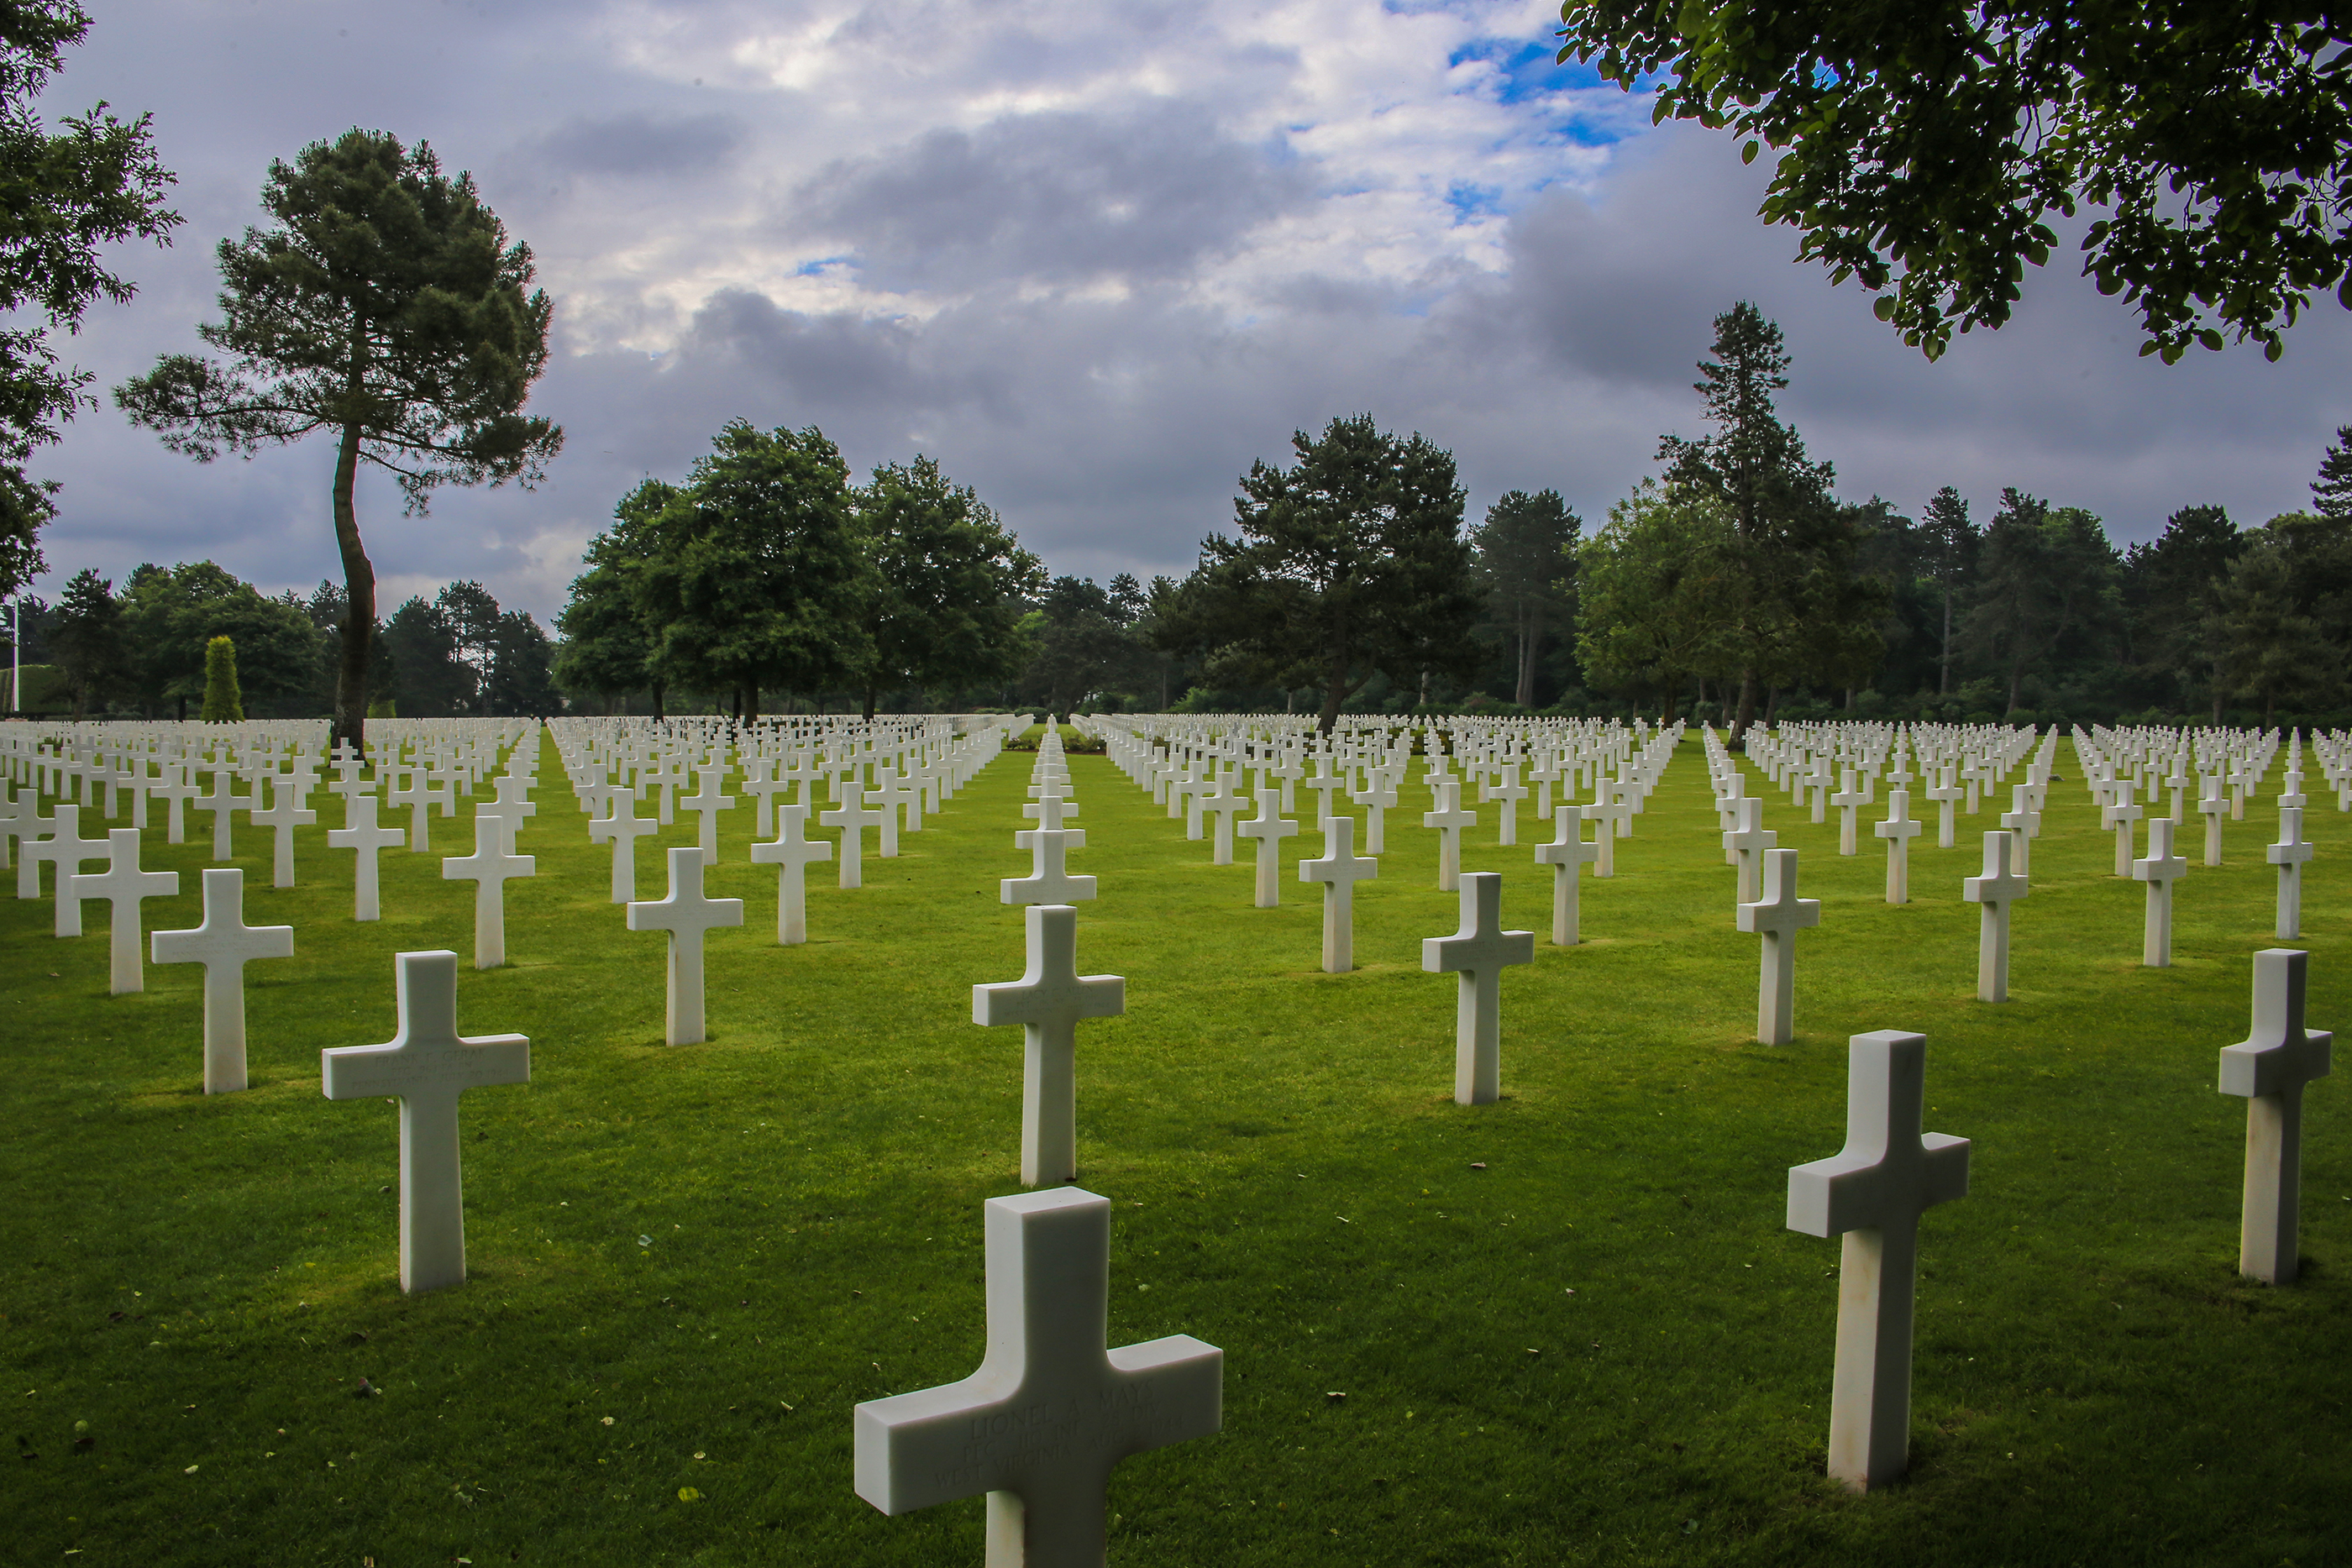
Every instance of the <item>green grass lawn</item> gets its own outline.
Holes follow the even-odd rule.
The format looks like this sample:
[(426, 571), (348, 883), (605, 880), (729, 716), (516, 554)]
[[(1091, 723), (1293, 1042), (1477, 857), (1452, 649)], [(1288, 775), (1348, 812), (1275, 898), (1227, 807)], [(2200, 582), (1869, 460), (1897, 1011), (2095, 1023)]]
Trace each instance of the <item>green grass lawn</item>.
[[(1800, 939), (1796, 1044), (1752, 1044), (1758, 941), (1739, 936), (1695, 740), (1583, 902), (1584, 946), (1549, 947), (1549, 873), (1484, 821), (1465, 869), (1503, 871), (1507, 922), (1538, 932), (1538, 961), (1504, 977), (1503, 1102), (1472, 1110), (1451, 1103), (1454, 980), (1420, 972), (1418, 940), (1454, 929), (1416, 782), (1357, 905), (1357, 973), (1320, 974), (1318, 890), (1294, 881), (1318, 832), (1287, 841), (1282, 908), (1254, 910), (1248, 863), (1221, 868), (1101, 757), (1071, 759), (1100, 899), (1081, 910), (1079, 968), (1126, 976), (1129, 1016), (1080, 1028), (1080, 1182), (1113, 1200), (1112, 1343), (1189, 1332), (1226, 1352), (1223, 1434), (1128, 1461), (1113, 1483), (1112, 1558), (1122, 1564), (2339, 1563), (2352, 1540), (2352, 1082), (2315, 1085), (2306, 1108), (2303, 1282), (2273, 1291), (2234, 1275), (2243, 1103), (2215, 1092), (2217, 1050), (2246, 1033), (2251, 952), (2272, 944), (2268, 805), (2230, 827), (2224, 869), (2193, 869), (2178, 895), (2176, 967), (2139, 967), (2141, 887), (2118, 881), (2068, 747), (2015, 929), (2011, 1004), (1973, 1000), (1978, 910), (1958, 898), (1990, 816), (1963, 820), (1959, 848), (1915, 843), (1912, 904), (1885, 906), (1880, 844), (1855, 858), (1755, 779), (1824, 919)], [(774, 946), (774, 873), (748, 863), (749, 802), (729, 817), (709, 890), (747, 899), (747, 926), (710, 938), (708, 1045), (663, 1048), (662, 938), (628, 934), (550, 746), (523, 849), (540, 874), (508, 887), (509, 968), (460, 974), (460, 1029), (530, 1036), (533, 1082), (464, 1097), (470, 1283), (410, 1301), (395, 1286), (395, 1109), (320, 1097), (319, 1049), (390, 1039), (395, 950), (471, 947), (471, 883), (439, 881), (437, 856), (471, 848), (471, 823), (436, 819), (436, 855), (385, 854), (383, 924), (351, 922), (350, 854), (302, 830), (298, 889), (270, 889), (268, 834), (239, 827), (248, 921), (294, 924), (297, 956), (247, 970), (253, 1089), (201, 1093), (200, 969), (150, 966), (145, 994), (109, 999), (104, 905), (76, 942), (49, 936), (50, 907), (0, 896), (4, 1398), (16, 1452), (0, 1483), (0, 1561), (91, 1564), (980, 1563), (981, 1501), (887, 1520), (851, 1493), (851, 1406), (966, 1375), (982, 1352), (982, 1200), (1017, 1190), (1021, 1032), (972, 1025), (968, 987), (1021, 974), (1022, 913), (997, 903), (1031, 758), (1007, 754), (847, 893), (813, 867), (808, 946)], [(1849, 1034), (1890, 1027), (1928, 1035), (1928, 1127), (1973, 1140), (1972, 1194), (1924, 1223), (1911, 1477), (1864, 1498), (1823, 1479), (1838, 1245), (1782, 1228), (1786, 1167), (1839, 1149)], [(2315, 794), (2305, 911), (2313, 1026), (2352, 1025), (2347, 820)], [(146, 865), (181, 871), (183, 894), (147, 904), (148, 929), (194, 925), (209, 832), (171, 849), (152, 831)], [(694, 841), (684, 813), (640, 854), (640, 891), (659, 894), (658, 844)]]

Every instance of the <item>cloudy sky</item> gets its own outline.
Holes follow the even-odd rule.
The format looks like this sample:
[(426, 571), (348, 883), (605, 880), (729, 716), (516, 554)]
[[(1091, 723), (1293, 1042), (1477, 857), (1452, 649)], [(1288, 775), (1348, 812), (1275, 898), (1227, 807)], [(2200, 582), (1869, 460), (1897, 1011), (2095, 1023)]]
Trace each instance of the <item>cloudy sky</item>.
[[(404, 518), (390, 484), (363, 478), (361, 517), (387, 602), (467, 576), (546, 618), (561, 605), (583, 545), (642, 476), (678, 478), (725, 421), (824, 428), (859, 471), (925, 452), (986, 498), (1055, 572), (1181, 574), (1254, 458), (1283, 459), (1292, 431), (1360, 410), (1453, 449), (1475, 513), (1508, 488), (1558, 487), (1591, 519), (1650, 471), (1659, 434), (1698, 431), (1693, 370), (1717, 312), (1748, 297), (1782, 324), (1796, 364), (1783, 408), (1854, 499), (1877, 492), (1910, 509), (1948, 482), (1987, 516), (2004, 484), (2098, 511), (2119, 540), (2150, 538), (2179, 506), (2216, 500), (2247, 523), (2297, 506), (2334, 428), (2352, 419), (2345, 314), (2330, 304), (2294, 334), (2281, 365), (2242, 350), (2163, 365), (2138, 358), (2134, 319), (2053, 260), (2008, 329), (1965, 338), (1931, 367), (1753, 214), (1762, 182), (1721, 138), (1648, 125), (1647, 105), (1552, 62), (1545, 3), (1153, 0), (89, 0), (97, 26), (46, 101), (52, 116), (106, 98), (121, 111), (151, 110), (186, 224), (173, 250), (124, 253), (136, 303), (96, 308), (70, 355), (109, 388), (166, 352), (199, 350), (194, 326), (215, 312), (215, 245), (254, 223), (268, 162), (356, 124), (432, 143), (534, 251), (555, 307), (555, 352), (530, 405), (565, 427), (567, 445), (541, 489), (444, 493), (427, 519)], [(81, 416), (37, 467), (65, 484), (45, 592), (74, 570), (210, 557), (272, 591), (333, 574), (326, 439), (202, 467), (168, 453), (108, 405)]]

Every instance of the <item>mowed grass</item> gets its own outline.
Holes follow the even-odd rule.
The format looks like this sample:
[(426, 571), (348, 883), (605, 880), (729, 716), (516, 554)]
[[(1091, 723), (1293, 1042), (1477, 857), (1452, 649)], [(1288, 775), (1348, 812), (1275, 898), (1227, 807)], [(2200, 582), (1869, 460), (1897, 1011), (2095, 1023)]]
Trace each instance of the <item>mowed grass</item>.
[[(1912, 904), (1885, 905), (1881, 844), (1854, 858), (1750, 772), (1824, 919), (1800, 939), (1796, 1044), (1753, 1044), (1757, 940), (1741, 936), (1696, 741), (1684, 747), (1607, 880), (1584, 883), (1584, 946), (1549, 946), (1549, 877), (1484, 814), (1465, 865), (1504, 872), (1507, 921), (1538, 933), (1537, 963), (1506, 974), (1502, 1103), (1451, 1103), (1454, 980), (1420, 972), (1419, 940), (1454, 929), (1417, 781), (1358, 901), (1357, 973), (1320, 974), (1318, 891), (1294, 879), (1318, 832), (1286, 842), (1282, 908), (1254, 910), (1247, 855), (1223, 868), (1100, 757), (1071, 761), (1100, 899), (1081, 910), (1080, 969), (1125, 975), (1129, 1012), (1079, 1034), (1080, 1182), (1113, 1200), (1112, 1343), (1189, 1332), (1226, 1352), (1224, 1432), (1120, 1467), (1110, 1554), (1121, 1564), (2322, 1563), (2352, 1542), (2346, 1406), (2352, 1375), (2352, 1082), (2323, 1081), (2306, 1100), (2303, 1282), (2269, 1291), (2234, 1274), (2243, 1103), (2215, 1092), (2216, 1050), (2245, 1036), (2251, 952), (2271, 944), (2270, 806), (2228, 827), (2227, 864), (2181, 885), (2174, 967), (2138, 967), (2142, 888), (2118, 881), (2069, 747), (2017, 918), (2011, 1004), (1972, 999), (1978, 911), (1958, 897), (1990, 814), (1915, 845)], [(104, 905), (78, 942), (51, 938), (49, 905), (0, 897), (5, 1403), (15, 1458), (0, 1458), (0, 1561), (90, 1564), (980, 1563), (980, 1500), (887, 1520), (851, 1493), (851, 1406), (967, 1375), (982, 1353), (982, 1200), (1017, 1190), (1020, 1032), (972, 1025), (968, 987), (1021, 974), (1022, 914), (998, 903), (1031, 758), (1008, 753), (852, 893), (813, 867), (807, 946), (774, 945), (774, 872), (748, 864), (749, 802), (727, 818), (711, 891), (747, 900), (747, 925), (710, 939), (709, 1044), (664, 1049), (661, 937), (629, 934), (549, 746), (524, 848), (540, 874), (508, 886), (509, 968), (460, 974), (460, 1029), (530, 1037), (532, 1082), (464, 1096), (470, 1282), (411, 1301), (396, 1290), (394, 1108), (321, 1099), (318, 1050), (390, 1038), (395, 950), (471, 946), (471, 883), (439, 881), (437, 855), (470, 849), (471, 822), (435, 820), (435, 855), (385, 854), (383, 924), (350, 920), (351, 856), (302, 830), (297, 889), (270, 889), (268, 834), (238, 828), (248, 921), (294, 924), (297, 957), (248, 969), (253, 1089), (202, 1094), (198, 969), (151, 966), (144, 995), (108, 998)], [(1924, 1224), (1911, 1477), (1864, 1498), (1823, 1479), (1838, 1245), (1783, 1229), (1785, 1170), (1842, 1144), (1847, 1036), (1887, 1027), (1928, 1035), (1929, 1127), (1973, 1140), (1972, 1192)], [(2314, 1027), (2352, 1019), (2348, 821), (2315, 793), (2305, 912)], [(183, 894), (146, 905), (148, 929), (194, 925), (208, 842), (171, 848), (152, 830), (146, 864), (180, 870)], [(644, 845), (640, 891), (658, 894), (660, 856)]]

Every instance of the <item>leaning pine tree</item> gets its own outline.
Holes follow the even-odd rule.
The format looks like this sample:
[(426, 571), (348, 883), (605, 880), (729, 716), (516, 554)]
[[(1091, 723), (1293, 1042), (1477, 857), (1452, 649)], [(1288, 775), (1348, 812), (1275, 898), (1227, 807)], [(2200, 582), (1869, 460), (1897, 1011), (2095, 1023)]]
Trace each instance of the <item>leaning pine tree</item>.
[(200, 717), (205, 722), (240, 723), (244, 720), (234, 641), (226, 635), (211, 637), (205, 649), (205, 682)]
[(261, 198), (277, 223), (219, 246), (224, 319), (197, 329), (229, 362), (172, 354), (114, 394), (133, 422), (159, 431), (169, 447), (207, 463), (226, 448), (249, 457), (264, 444), (288, 444), (321, 430), (337, 436), (331, 515), (346, 572), (347, 601), (332, 737), (362, 744), (375, 611), (373, 570), (361, 538), (352, 498), (359, 464), (371, 462), (397, 477), (410, 515), (421, 514), (436, 486), (537, 482), (562, 441), (560, 428), (520, 412), (546, 361), (551, 303), (533, 283), (532, 256), (479, 201), (470, 175), (446, 176), (427, 145), (407, 150), (391, 134), (356, 130), (303, 149), (292, 165), (273, 162)]

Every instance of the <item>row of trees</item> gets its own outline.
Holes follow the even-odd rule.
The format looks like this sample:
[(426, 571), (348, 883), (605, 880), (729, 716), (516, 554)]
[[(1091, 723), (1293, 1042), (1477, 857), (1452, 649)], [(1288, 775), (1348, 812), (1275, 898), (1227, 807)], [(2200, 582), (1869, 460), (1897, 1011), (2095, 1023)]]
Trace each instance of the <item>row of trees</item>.
[(648, 478), (617, 506), (614, 525), (593, 539), (558, 623), (564, 639), (555, 674), (564, 688), (609, 699), (646, 691), (657, 714), (670, 691), (723, 695), (730, 711), (755, 716), (765, 694), (820, 704), (831, 694), (851, 693), (869, 717), (882, 702), (912, 692), (924, 703), (949, 703), (970, 692), (1001, 702), (1001, 685), (1021, 670), (1031, 642), (1023, 630), (1030, 596), (1045, 586), (1043, 569), (969, 487), (953, 485), (929, 458), (881, 465), (859, 486), (834, 444), (817, 429), (761, 431), (740, 420), (726, 425), (681, 485)]
[[(22, 602), (22, 660), (55, 674), (49, 691), (77, 719), (110, 714), (183, 718), (202, 703), (207, 689), (207, 649), (218, 638), (231, 640), (245, 710), (254, 717), (318, 717), (332, 713), (348, 607), (340, 586), (324, 581), (306, 601), (289, 591), (272, 599), (209, 560), (171, 567), (142, 565), (116, 593), (113, 582), (87, 568), (72, 576), (54, 606), (29, 596)], [(552, 643), (528, 612), (505, 611), (479, 583), (450, 583), (434, 598), (412, 597), (375, 631), (384, 659), (377, 711), (419, 716), (546, 715), (561, 706), (551, 679)], [(25, 706), (49, 707), (28, 685)]]

